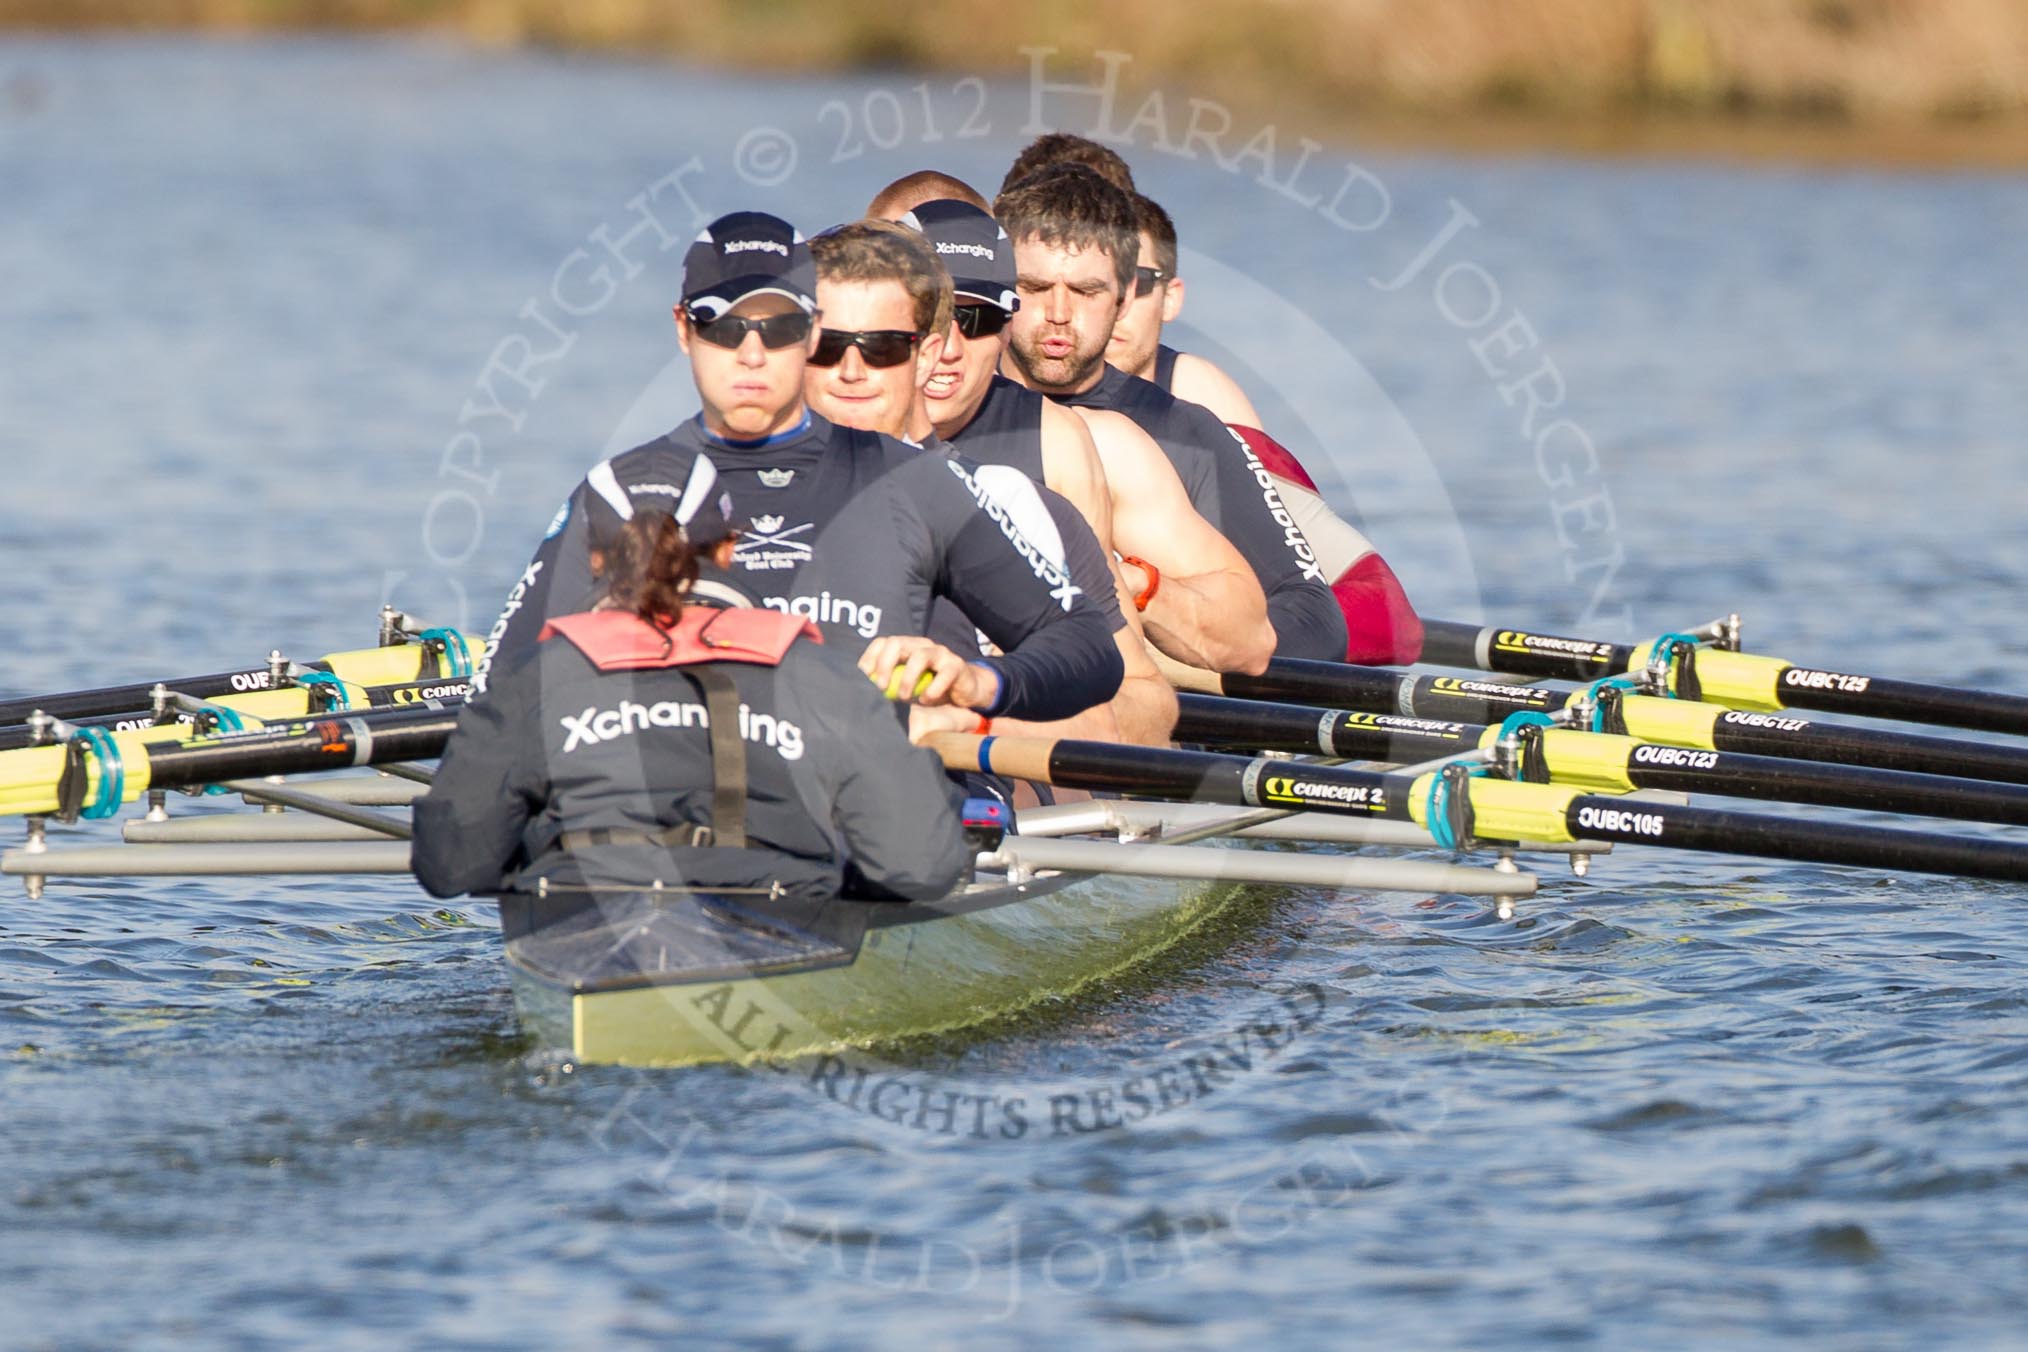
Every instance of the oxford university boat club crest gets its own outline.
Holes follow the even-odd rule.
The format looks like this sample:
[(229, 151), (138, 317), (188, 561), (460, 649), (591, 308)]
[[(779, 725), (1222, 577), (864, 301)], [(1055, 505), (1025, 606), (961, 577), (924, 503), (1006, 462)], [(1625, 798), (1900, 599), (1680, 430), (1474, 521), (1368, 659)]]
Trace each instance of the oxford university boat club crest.
[(772, 571), (798, 568), (813, 558), (813, 546), (807, 537), (816, 524), (810, 521), (785, 528), (785, 517), (779, 514), (759, 514), (751, 519), (749, 530), (741, 534), (735, 545), (734, 561), (737, 566), (748, 571)]
[(763, 486), (776, 489), (789, 487), (796, 473), (793, 469), (770, 468), (758, 470), (758, 478)]

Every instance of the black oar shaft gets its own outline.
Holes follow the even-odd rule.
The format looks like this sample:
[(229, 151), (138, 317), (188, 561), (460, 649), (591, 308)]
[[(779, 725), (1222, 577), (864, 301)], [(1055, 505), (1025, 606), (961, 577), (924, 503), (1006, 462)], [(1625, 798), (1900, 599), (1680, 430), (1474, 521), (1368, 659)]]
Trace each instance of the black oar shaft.
[(1917, 773), (1720, 752), (1644, 747), (1635, 749), (1626, 768), (1629, 780), (1638, 787), (1996, 823), (2028, 826), (2028, 789), (2011, 785)]
[(1817, 723), (1775, 715), (1733, 712), (1720, 715), (1712, 727), (1712, 743), (1716, 750), (1971, 778), (2028, 785), (2028, 747), (1985, 743), (1845, 725)]
[[(2028, 695), (1951, 687), (1800, 666), (1777, 659), (1702, 650), (1707, 661), (1718, 665), (1722, 681), (1702, 682), (1692, 675), (1699, 667), (1697, 651), (1686, 654), (1674, 688), (1682, 695), (1748, 707), (1805, 709), (2028, 736)], [(1423, 662), (1523, 676), (1589, 681), (1627, 671), (1640, 647), (1440, 620), (1424, 620)]]
[(1281, 701), (1449, 721), (1493, 723), (1519, 711), (1548, 713), (1563, 707), (1570, 699), (1569, 692), (1449, 677), (1411, 677), (1382, 669), (1313, 660), (1276, 658), (1260, 676), (1229, 673), (1220, 678), (1223, 694), (1242, 699)]
[[(374, 710), (418, 706), (457, 705), (469, 693), (469, 681), (451, 678), (441, 680), (411, 682), (397, 685), (354, 688), (347, 693), (356, 701), (363, 699), (363, 707)], [(98, 727), (117, 732), (152, 726), (155, 721), (151, 713), (132, 709), (67, 720), (75, 726)], [(0, 726), (0, 751), (19, 749), (36, 744), (29, 728), (25, 725)]]
[(2011, 840), (1950, 837), (1885, 828), (1625, 800), (1603, 795), (1581, 795), (1571, 802), (1566, 815), (1572, 834), (1584, 838), (1786, 860), (1971, 877), (2014, 882), (2028, 881), (2028, 847)]
[[(148, 707), (157, 684), (202, 700), (274, 688), (270, 667), (264, 666), (157, 681), (140, 682), (82, 691), (19, 698), (0, 702), (0, 725), (20, 724), (38, 711), (59, 719), (73, 721), (97, 716), (129, 713)], [(312, 670), (329, 670), (323, 663), (305, 664)]]
[(1528, 631), (1477, 626), (1461, 622), (1424, 619), (1424, 645), (1419, 659), (1427, 664), (1545, 678), (1590, 681), (1625, 671), (1634, 651), (1631, 646), (1539, 634)]
[(1484, 727), (1471, 724), (1181, 693), (1175, 740), (1209, 745), (1279, 750), (1358, 759), (1412, 762), (1459, 754), (1477, 748)]
[(1783, 674), (1780, 685), (1781, 702), (1787, 707), (2013, 734), (2028, 734), (2028, 696), (2000, 692), (1953, 688), (1907, 681), (1791, 666)]
[(1059, 786), (1140, 796), (1241, 806), (1320, 811), (1408, 820), (1405, 801), (1408, 778), (1371, 771), (1266, 758), (1068, 739), (1001, 738), (943, 734), (930, 740), (950, 768), (979, 769)]
[(147, 748), (150, 788), (179, 788), (268, 775), (300, 773), (439, 757), (459, 717), (456, 709), (427, 709), (393, 710), (373, 715), (337, 714), (273, 724), (257, 732), (186, 744), (164, 743)]

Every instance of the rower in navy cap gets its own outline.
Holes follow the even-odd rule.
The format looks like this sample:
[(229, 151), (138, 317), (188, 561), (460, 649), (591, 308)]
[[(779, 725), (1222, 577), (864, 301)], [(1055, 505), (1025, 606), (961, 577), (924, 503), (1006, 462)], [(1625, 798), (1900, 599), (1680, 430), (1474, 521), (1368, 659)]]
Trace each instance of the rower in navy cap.
[[(1023, 534), (1018, 521), (984, 497), (974, 462), (921, 455), (918, 448), (887, 435), (836, 426), (807, 408), (805, 368), (820, 339), (809, 247), (789, 223), (762, 213), (740, 211), (713, 222), (690, 247), (676, 318), (679, 344), (690, 359), (702, 409), (665, 435), (595, 466), (567, 500), (504, 607), (473, 685), (484, 699), (491, 665), (533, 645), (547, 619), (591, 608), (605, 587), (591, 569), (586, 536), (595, 499), (629, 498), (684, 479), (689, 466), (708, 457), (748, 530), (735, 542), (728, 570), (762, 605), (809, 621), (880, 686), (903, 692), (925, 706), (960, 706), (982, 720), (1004, 715), (1040, 721), (1064, 718), (1112, 699), (1122, 679), (1123, 663), (1111, 636), (1120, 619), (1112, 594), (1091, 595)], [(999, 650), (995, 655), (963, 654), (925, 637), (931, 602), (950, 598)]]

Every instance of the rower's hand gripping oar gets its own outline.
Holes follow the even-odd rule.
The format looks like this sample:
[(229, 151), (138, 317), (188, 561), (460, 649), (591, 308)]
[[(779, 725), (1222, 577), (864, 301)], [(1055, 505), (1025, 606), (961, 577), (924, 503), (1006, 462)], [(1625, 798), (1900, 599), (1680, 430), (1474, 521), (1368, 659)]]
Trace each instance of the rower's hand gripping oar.
[(1646, 671), (1654, 682), (1683, 699), (1708, 701), (1741, 710), (1771, 712), (1805, 709), (2005, 733), (2028, 735), (2028, 695), (1954, 688), (1807, 666), (1739, 651), (1736, 615), (1689, 634), (1673, 634), (1631, 645), (1439, 620), (1426, 620), (1423, 662), (1525, 676), (1583, 680)]
[(928, 740), (948, 768), (1004, 774), (1065, 787), (1107, 790), (1133, 795), (1414, 821), (1431, 831), (1434, 842), (1453, 847), (1480, 840), (1611, 841), (1757, 857), (2028, 882), (2028, 844), (1622, 799), (1573, 787), (1483, 778), (1457, 763), (1416, 777), (1303, 762), (1061, 739), (988, 737), (951, 733)]

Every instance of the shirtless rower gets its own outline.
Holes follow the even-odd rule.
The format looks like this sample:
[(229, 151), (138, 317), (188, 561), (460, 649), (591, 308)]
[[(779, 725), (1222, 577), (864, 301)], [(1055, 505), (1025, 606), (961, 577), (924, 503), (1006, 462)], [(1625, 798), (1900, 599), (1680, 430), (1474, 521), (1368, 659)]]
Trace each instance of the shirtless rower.
[(1116, 321), (1107, 359), (1111, 365), (1162, 387), (1181, 400), (1206, 407), (1244, 439), (1275, 480), (1278, 492), (1310, 543), (1345, 616), (1348, 639), (1343, 661), (1403, 665), (1417, 661), (1422, 646), (1423, 627), (1392, 569), (1365, 536), (1330, 507), (1297, 457), (1263, 431), (1260, 416), (1237, 384), (1214, 364), (1161, 343), (1164, 325), (1178, 317), (1184, 298), (1184, 281), (1178, 274), (1178, 245), (1174, 221), (1158, 203), (1138, 192), (1132, 194), (1138, 223), (1139, 250), (1134, 289)]
[(1345, 622), (1308, 542), (1255, 452), (1207, 411), (1105, 364), (1114, 321), (1134, 285), (1138, 238), (1132, 201), (1125, 192), (1082, 165), (1057, 165), (1023, 179), (999, 197), (994, 214), (1015, 243), (1020, 308), (1013, 317), (1003, 374), (1073, 407), (1122, 413), (1167, 455), (1199, 513), (1237, 548), (1261, 583), (1280, 656), (1340, 660), (1346, 648)]
[[(971, 188), (936, 171), (920, 171), (893, 183), (874, 199), (873, 208), (900, 209), (896, 218), (924, 233), (951, 269), (958, 292), (957, 320), (922, 394), (923, 422), (974, 459), (1012, 466), (1044, 482), (1077, 505), (1109, 551), (1137, 572), (1133, 590), (1122, 580), (1122, 597), (1140, 613), (1149, 643), (1180, 663), (1222, 671), (1260, 672), (1275, 648), (1264, 595), (1245, 558), (1198, 513), (1166, 455), (1122, 415), (1098, 410), (1072, 411), (1000, 374), (1007, 323), (1018, 307), (1011, 245)], [(920, 194), (957, 184), (959, 198), (922, 200)]]
[[(940, 364), (944, 339), (951, 336), (953, 299), (949, 276), (922, 236), (884, 221), (863, 221), (829, 230), (812, 240), (819, 308), (825, 317), (824, 335), (806, 370), (806, 398), (814, 411), (838, 424), (913, 440), (935, 454), (949, 453), (921, 406), (921, 388)], [(995, 732), (1166, 744), (1178, 711), (1174, 694), (1149, 657), (1129, 597), (1114, 637), (1126, 674), (1112, 703), (1042, 727), (996, 719)], [(1025, 535), (1046, 549), (1059, 548), (1066, 567), (1085, 590), (1118, 589), (1105, 542), (1074, 506), (1027, 474), (1010, 472), (998, 456), (974, 455), (983, 467), (974, 480), (1021, 524)], [(975, 639), (975, 627), (954, 607), (940, 607), (932, 614), (930, 634), (958, 652)], [(969, 730), (969, 726), (918, 708), (910, 720), (915, 735), (941, 730)], [(1056, 410), (1082, 436), (1082, 427), (1072, 413)]]
[[(613, 506), (677, 478), (699, 455), (709, 455), (740, 516), (754, 526), (736, 545), (731, 570), (766, 606), (814, 620), (830, 643), (859, 654), (859, 666), (888, 691), (912, 693), (920, 705), (959, 705), (982, 717), (1063, 718), (1111, 700), (1121, 681), (1116, 602), (1108, 590), (1089, 595), (1026, 539), (1006, 512), (992, 512), (972, 484), (977, 467), (957, 458), (932, 458), (893, 438), (836, 426), (806, 409), (803, 392), (806, 361), (820, 341), (808, 247), (788, 223), (762, 213), (740, 211), (711, 223), (686, 255), (682, 299), (675, 309), (679, 344), (690, 359), (703, 410), (660, 438), (594, 467), (566, 501), (495, 625), (489, 648), (505, 654), (530, 646), (547, 618), (588, 609), (602, 593), (584, 539), (592, 495)], [(963, 656), (925, 637), (932, 597), (946, 595), (1003, 651), (992, 657)]]
[(1275, 643), (1263, 593), (1244, 557), (1197, 512), (1167, 456), (1122, 415), (1099, 411), (1072, 411), (998, 373), (1009, 319), (1018, 305), (1011, 243), (988, 214), (962, 201), (923, 202), (903, 219), (922, 230), (953, 268), (958, 322), (924, 393), (923, 405), (938, 434), (975, 459), (1013, 467), (1058, 489), (1084, 512), (1117, 564), (1124, 606), (1138, 612), (1150, 644), (1176, 661), (1199, 668), (1253, 672), (1263, 669)]
[(1272, 477), (1286, 507), (1304, 531), (1345, 616), (1348, 638), (1344, 661), (1407, 664), (1419, 658), (1423, 634), (1421, 623), (1393, 571), (1360, 531), (1334, 512), (1295, 455), (1263, 431), (1263, 420), (1239, 384), (1212, 361), (1161, 343), (1162, 326), (1178, 317), (1184, 301), (1174, 223), (1162, 206), (1138, 191), (1129, 164), (1108, 146), (1073, 133), (1051, 132), (1038, 137), (1022, 150), (1003, 180), (1002, 190), (1054, 164), (1081, 164), (1130, 194), (1136, 209), (1139, 243), (1134, 289), (1117, 318), (1106, 360), (1113, 366), (1154, 383), (1181, 400), (1206, 406), (1244, 440)]

